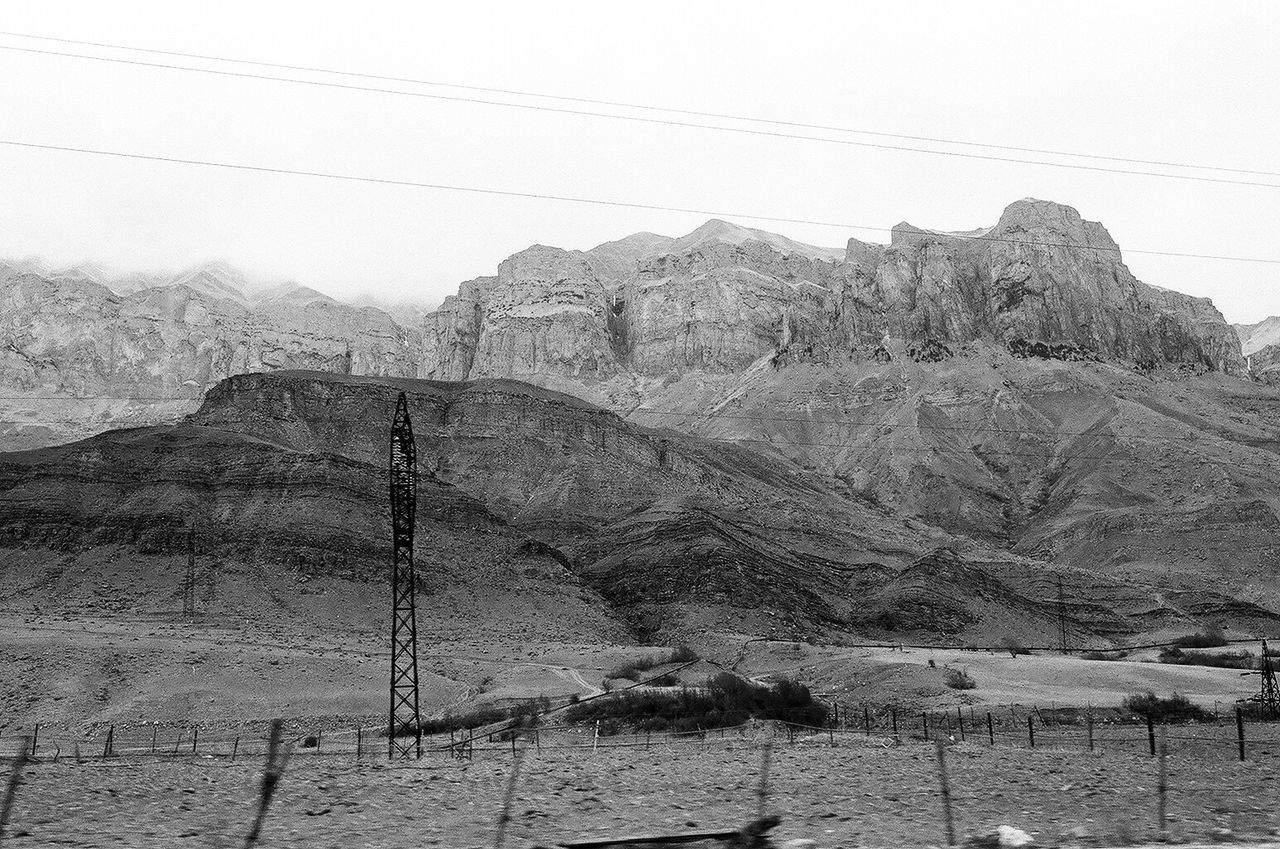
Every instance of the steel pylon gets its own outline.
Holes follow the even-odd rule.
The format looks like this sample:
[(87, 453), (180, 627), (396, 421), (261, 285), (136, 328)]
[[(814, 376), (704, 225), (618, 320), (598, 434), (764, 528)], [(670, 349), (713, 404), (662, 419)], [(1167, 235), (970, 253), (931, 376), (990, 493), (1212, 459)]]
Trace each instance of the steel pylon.
[(389, 473), (393, 541), (390, 705), (388, 731), (388, 758), (421, 758), (421, 743), (416, 642), (416, 580), (413, 557), (417, 480), (416, 455), (411, 423), (405, 394), (400, 392), (391, 431)]

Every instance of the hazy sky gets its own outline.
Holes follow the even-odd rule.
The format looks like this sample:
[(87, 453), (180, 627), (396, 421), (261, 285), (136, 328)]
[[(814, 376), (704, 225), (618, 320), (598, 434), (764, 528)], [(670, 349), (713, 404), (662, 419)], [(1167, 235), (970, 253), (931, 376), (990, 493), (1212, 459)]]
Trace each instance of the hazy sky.
[[(735, 220), (820, 245), (843, 245), (849, 236), (887, 242), (885, 233), (752, 220), (745, 213), (889, 228), (899, 220), (946, 230), (991, 225), (1007, 203), (1027, 195), (1067, 203), (1106, 225), (1123, 248), (1280, 259), (1280, 3), (966, 3), (536, 2), (504, 3), (64, 2), (0, 2), (0, 30), (452, 83), (748, 115), (885, 132), (1275, 172), (1269, 176), (1108, 163), (780, 128), (780, 132), (1272, 183), (1275, 189), (975, 160), (204, 74), (0, 50), (0, 139), (523, 192), (564, 195), (738, 213)], [(120, 269), (166, 269), (222, 258), (261, 278), (294, 278), (333, 294), (436, 300), (533, 242), (580, 249), (643, 229), (675, 236), (696, 228), (705, 215), (604, 207), (117, 159), (0, 146), (0, 256), (102, 261)], [(1230, 320), (1252, 322), (1280, 311), (1280, 266), (1125, 254), (1134, 274), (1150, 283), (1213, 298)], [(2, 36), (5, 45), (645, 116), (655, 113), (144, 55)]]

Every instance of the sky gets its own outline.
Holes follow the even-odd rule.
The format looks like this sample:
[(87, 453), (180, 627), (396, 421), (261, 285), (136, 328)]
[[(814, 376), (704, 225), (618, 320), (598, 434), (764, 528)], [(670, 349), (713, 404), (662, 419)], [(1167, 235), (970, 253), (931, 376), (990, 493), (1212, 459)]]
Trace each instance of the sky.
[[(681, 236), (713, 215), (817, 245), (889, 240), (885, 230), (902, 220), (927, 228), (962, 230), (991, 225), (1014, 199), (1036, 197), (1068, 204), (1110, 229), (1132, 271), (1146, 282), (1213, 299), (1231, 322), (1254, 322), (1280, 312), (1280, 264), (1155, 256), (1137, 250), (1280, 259), (1280, 3), (1078, 2), (693, 2), (345, 3), (341, 2), (0, 2), (0, 31), (428, 81), (752, 117), (857, 130), (1266, 172), (1262, 174), (1134, 164), (708, 118), (418, 83), (388, 82), (141, 53), (0, 35), (0, 140), (421, 183), (700, 210), (672, 212), (119, 158), (0, 144), (0, 257), (99, 262), (123, 271), (176, 269), (220, 259), (263, 281), (297, 280), (333, 295), (436, 302), (468, 278), (493, 273), (502, 259), (535, 243), (582, 249), (641, 230)], [(1268, 184), (1243, 185), (988, 160), (361, 90), (19, 52), (9, 46), (508, 103), (751, 129), (877, 144)], [(750, 216), (803, 219), (811, 224), (770, 222)]]

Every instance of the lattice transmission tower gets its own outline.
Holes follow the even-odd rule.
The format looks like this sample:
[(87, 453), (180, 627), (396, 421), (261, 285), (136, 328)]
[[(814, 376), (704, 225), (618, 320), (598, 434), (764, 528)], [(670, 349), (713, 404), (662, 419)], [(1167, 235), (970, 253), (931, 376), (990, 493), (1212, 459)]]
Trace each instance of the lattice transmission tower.
[(1261, 679), (1261, 688), (1259, 694), (1243, 701), (1257, 703), (1260, 719), (1280, 719), (1280, 688), (1277, 684), (1275, 667), (1266, 642), (1262, 640), (1262, 649), (1261, 666), (1259, 670), (1241, 675), (1259, 675)]
[(416, 641), (416, 580), (413, 557), (413, 549), (417, 483), (416, 453), (405, 393), (400, 393), (391, 430), (390, 451), (390, 496), (393, 536), (390, 710), (388, 733), (388, 758), (421, 757)]

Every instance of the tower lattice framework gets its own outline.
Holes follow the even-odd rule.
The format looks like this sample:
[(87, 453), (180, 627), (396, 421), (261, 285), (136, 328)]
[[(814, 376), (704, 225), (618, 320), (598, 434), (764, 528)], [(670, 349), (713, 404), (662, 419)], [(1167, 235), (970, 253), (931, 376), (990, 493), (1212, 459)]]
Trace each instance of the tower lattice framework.
[(405, 393), (400, 393), (391, 430), (389, 474), (393, 539), (390, 707), (388, 733), (388, 758), (421, 758), (416, 639), (416, 579), (413, 556), (417, 484), (416, 452)]

